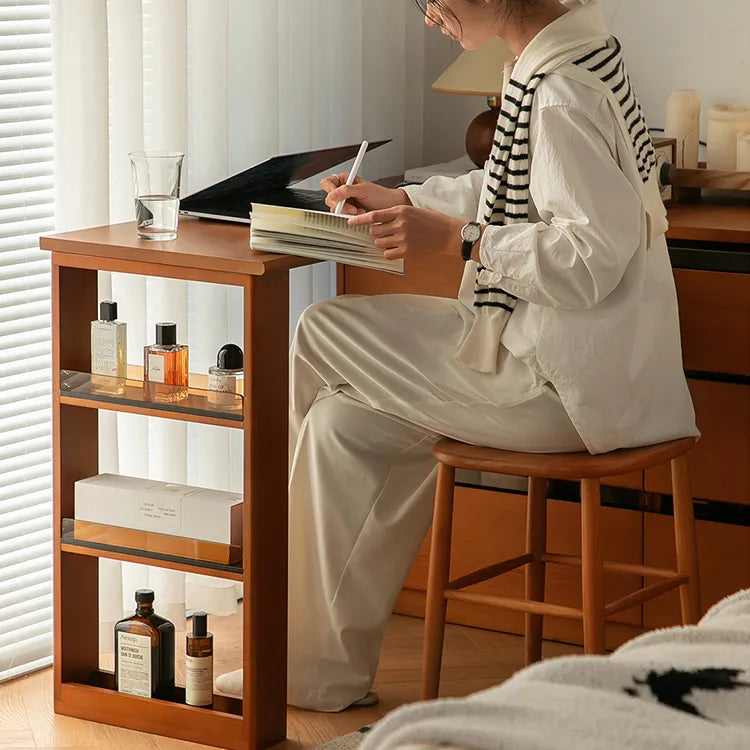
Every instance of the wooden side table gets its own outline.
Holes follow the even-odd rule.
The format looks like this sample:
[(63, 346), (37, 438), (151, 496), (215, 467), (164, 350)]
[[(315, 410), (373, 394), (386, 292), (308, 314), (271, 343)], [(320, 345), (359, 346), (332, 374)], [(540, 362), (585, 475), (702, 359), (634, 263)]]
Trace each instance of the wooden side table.
[[(229, 748), (265, 748), (286, 738), (288, 343), (288, 269), (314, 262), (306, 259), (250, 251), (248, 227), (183, 218), (176, 241), (160, 243), (137, 240), (134, 222), (44, 237), (39, 245), (52, 253), (54, 519), (54, 709), (58, 713), (186, 740)], [(244, 500), (242, 565), (224, 565), (109, 546), (83, 545), (63, 531), (63, 521), (74, 517), (74, 481), (98, 473), (98, 408), (216, 425), (244, 431)], [(90, 373), (90, 323), (97, 313), (97, 274), (98, 270), (234, 285), (244, 290), (245, 397), (236, 414), (217, 413), (196, 390), (177, 409), (145, 400), (141, 384), (129, 382), (123, 397), (101, 399), (68, 387), (69, 372)], [(174, 701), (141, 698), (114, 691), (113, 675), (99, 670), (98, 617), (98, 559), (102, 557), (243, 581), (243, 701), (216, 695), (212, 709), (187, 706), (178, 690)]]

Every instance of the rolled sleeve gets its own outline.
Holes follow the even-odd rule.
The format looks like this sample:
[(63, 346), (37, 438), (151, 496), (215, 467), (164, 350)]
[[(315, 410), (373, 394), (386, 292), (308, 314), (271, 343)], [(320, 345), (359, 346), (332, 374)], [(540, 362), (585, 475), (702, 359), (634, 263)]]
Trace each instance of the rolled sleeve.
[(414, 206), (438, 211), (447, 215), (469, 221), (475, 220), (480, 197), (482, 191), (484, 174), (483, 170), (474, 170), (457, 178), (437, 176), (432, 177), (421, 185), (408, 185), (402, 188), (406, 193)]

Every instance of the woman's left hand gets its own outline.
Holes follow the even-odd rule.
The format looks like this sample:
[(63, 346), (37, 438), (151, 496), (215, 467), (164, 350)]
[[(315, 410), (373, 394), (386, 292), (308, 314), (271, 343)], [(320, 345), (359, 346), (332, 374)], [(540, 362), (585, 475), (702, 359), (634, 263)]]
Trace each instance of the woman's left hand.
[(461, 248), (461, 230), (466, 222), (439, 212), (417, 207), (400, 205), (355, 216), (349, 219), (349, 224), (353, 226), (371, 224), (370, 234), (375, 238), (375, 245), (384, 251), (384, 258), (390, 260), (411, 257), (441, 254), (459, 255)]

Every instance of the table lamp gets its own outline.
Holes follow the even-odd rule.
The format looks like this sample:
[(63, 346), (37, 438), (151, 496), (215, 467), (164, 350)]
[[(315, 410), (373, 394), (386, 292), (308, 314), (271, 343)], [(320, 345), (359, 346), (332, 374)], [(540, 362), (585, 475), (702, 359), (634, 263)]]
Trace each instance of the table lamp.
[(464, 51), (433, 84), (431, 90), (438, 92), (471, 95), (486, 95), (489, 109), (481, 113), (470, 123), (466, 135), (466, 149), (469, 156), (478, 167), (482, 167), (490, 154), (502, 99), (503, 80), (505, 64), (516, 57), (499, 37), (495, 37), (477, 50)]

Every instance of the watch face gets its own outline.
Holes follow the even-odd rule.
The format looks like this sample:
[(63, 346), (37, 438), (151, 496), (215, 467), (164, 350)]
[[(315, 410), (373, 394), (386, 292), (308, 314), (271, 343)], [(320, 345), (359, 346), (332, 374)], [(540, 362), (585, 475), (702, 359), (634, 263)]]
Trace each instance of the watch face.
[(463, 241), (474, 243), (481, 237), (481, 228), (479, 224), (475, 222), (471, 222), (463, 227), (461, 234)]

